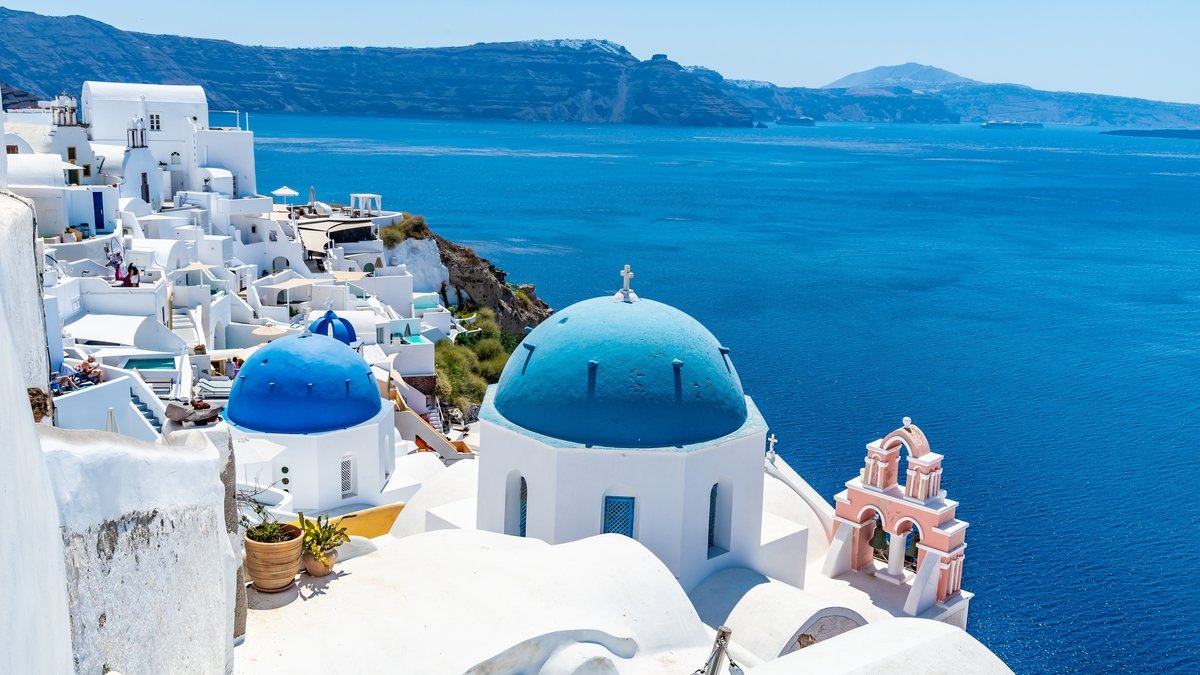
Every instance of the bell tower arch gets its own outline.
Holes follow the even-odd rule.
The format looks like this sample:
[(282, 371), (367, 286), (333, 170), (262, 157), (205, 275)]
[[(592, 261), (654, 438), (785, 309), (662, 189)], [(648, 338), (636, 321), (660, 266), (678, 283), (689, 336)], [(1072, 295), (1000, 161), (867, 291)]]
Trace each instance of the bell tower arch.
[[(955, 514), (958, 503), (947, 498), (941, 486), (943, 456), (932, 451), (924, 433), (906, 416), (900, 428), (867, 445), (863, 468), (835, 498), (834, 538), (824, 568), (825, 575), (834, 576), (850, 573), (870, 575), (893, 584), (910, 587), (901, 613), (917, 617), (937, 605), (945, 606), (964, 600), (961, 588), (967, 523), (956, 518)], [(903, 474), (899, 471), (902, 458), (905, 464)]]

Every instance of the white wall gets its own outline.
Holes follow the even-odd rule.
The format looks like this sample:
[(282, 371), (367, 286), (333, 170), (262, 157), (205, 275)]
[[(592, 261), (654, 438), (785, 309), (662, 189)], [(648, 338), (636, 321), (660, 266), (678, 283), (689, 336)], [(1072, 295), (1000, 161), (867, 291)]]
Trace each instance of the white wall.
[[(228, 129), (216, 130), (196, 130), (195, 143), (197, 156), (196, 160), (197, 166), (222, 168), (231, 172), (236, 179), (237, 189), (229, 191), (235, 196), (252, 195), (257, 194), (254, 152), (254, 137), (252, 132)], [(202, 189), (202, 177), (200, 185), (192, 184), (187, 187), (192, 190)]]
[(214, 447), (159, 446), (93, 430), (85, 432), (49, 428), (42, 431), (42, 441), (61, 516), (74, 658), (77, 672), (166, 673), (170, 672), (225, 673), (228, 644), (228, 590), (234, 570), (229, 540), (225, 533), (221, 465)]
[(352, 283), (378, 298), (385, 305), (391, 307), (400, 317), (413, 317), (413, 305), (412, 301), (414, 277), (406, 272), (401, 274), (383, 276), (367, 277)]
[(4, 322), (13, 328), (17, 354), (17, 371), (27, 386), (47, 387), (49, 364), (45, 342), (44, 314), (40, 299), (41, 286), (40, 275), (42, 264), (35, 252), (35, 236), (32, 210), (22, 201), (5, 193), (0, 196), (0, 299), (5, 309)]
[[(282, 434), (262, 433), (235, 427), (234, 435), (267, 440), (287, 448), (271, 461), (271, 471), (263, 470), (261, 466), (247, 466), (239, 460), (238, 477), (239, 481), (273, 485), (291, 493), (295, 510), (311, 513), (324, 511), (348, 504), (364, 503), (374, 505), (388, 503), (388, 497), (380, 493), (386, 481), (385, 476), (395, 469), (395, 432), (391, 405), (384, 405), (373, 419), (351, 428), (316, 434)], [(356, 494), (343, 500), (340, 479), (340, 461), (347, 452), (353, 453)], [(286, 485), (281, 482), (285, 478), (289, 479)]]
[[(18, 347), (12, 339), (9, 320), (0, 323), (0, 425), (5, 435), (4, 470), (0, 471), (0, 530), (21, 535), (0, 538), (0, 559), (4, 560), (6, 580), (0, 588), (0, 672), (63, 675), (75, 672), (72, 660), (66, 574), (58, 508), (30, 412)], [(0, 315), (14, 307), (6, 303), (6, 294), (0, 293)], [(0, 203), (0, 220), (9, 215)]]
[[(487, 450), (479, 455), (478, 527), (504, 533), (506, 511), (511, 521), (513, 505), (506, 502), (511, 476), (524, 475), (528, 486), (527, 535), (560, 544), (602, 533), (604, 496), (631, 496), (635, 498), (634, 537), (667, 564), (686, 590), (719, 568), (752, 565), (762, 530), (763, 451), (766, 431), (750, 433), (724, 443), (689, 451), (563, 447), (553, 447), (484, 419), (480, 433)], [(726, 552), (710, 558), (707, 542), (710, 489), (715, 482), (719, 484), (718, 532), (718, 543), (728, 534)], [(803, 565), (803, 554), (796, 563)]]

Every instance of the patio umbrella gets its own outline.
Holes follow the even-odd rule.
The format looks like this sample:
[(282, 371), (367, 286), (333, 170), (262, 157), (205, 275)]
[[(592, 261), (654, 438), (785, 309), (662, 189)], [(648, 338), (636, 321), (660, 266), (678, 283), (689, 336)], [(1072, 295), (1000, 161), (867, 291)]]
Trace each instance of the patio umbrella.
[(253, 330), (251, 334), (262, 337), (275, 338), (288, 334), (288, 330), (281, 326), (274, 324), (267, 324), (259, 327)]
[[(275, 196), (283, 198), (285, 209), (287, 206), (287, 198), (298, 196), (299, 193), (285, 185), (273, 191), (271, 194)], [(294, 219), (294, 215), (289, 209), (289, 222), (292, 226), (294, 236), (296, 235)]]
[(315, 187), (310, 185), (309, 194), (309, 205), (315, 205), (316, 200), (315, 191)]
[(285, 204), (287, 198), (298, 196), (299, 193), (285, 185), (271, 192), (271, 194), (285, 199)]
[(120, 432), (116, 418), (114, 408), (109, 407), (107, 411), (105, 427), (105, 431), (119, 434)]

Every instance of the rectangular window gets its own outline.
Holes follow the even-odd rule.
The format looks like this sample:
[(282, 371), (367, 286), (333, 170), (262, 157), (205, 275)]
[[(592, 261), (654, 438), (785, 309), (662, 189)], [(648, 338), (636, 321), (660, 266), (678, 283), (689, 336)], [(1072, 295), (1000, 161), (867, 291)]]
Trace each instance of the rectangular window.
[(19, 149), (17, 145), (6, 145), (6, 154), (14, 155), (18, 153)]
[(92, 175), (91, 170), (91, 164), (83, 164), (83, 177), (89, 177)]
[(341, 477), (341, 486), (342, 498), (355, 496), (353, 469), (353, 462), (352, 457), (348, 456), (342, 458), (340, 471)]
[(149, 131), (161, 131), (161, 115), (158, 113), (149, 113)]
[(77, 158), (77, 148), (74, 146), (67, 146), (67, 160), (70, 162), (74, 162)]
[(603, 532), (621, 534), (633, 538), (634, 528), (635, 499), (631, 497), (613, 497), (609, 496), (604, 498), (604, 509)]

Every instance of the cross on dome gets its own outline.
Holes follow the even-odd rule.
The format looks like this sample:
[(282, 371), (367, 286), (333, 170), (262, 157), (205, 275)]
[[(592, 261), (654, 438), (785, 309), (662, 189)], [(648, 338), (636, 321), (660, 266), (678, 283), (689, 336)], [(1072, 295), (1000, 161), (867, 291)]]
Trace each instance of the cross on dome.
[(769, 445), (768, 446), (767, 456), (769, 461), (773, 464), (775, 461), (776, 455), (775, 446), (777, 442), (777, 437), (772, 433), (767, 439)]
[(614, 299), (624, 302), (630, 303), (639, 300), (638, 296), (633, 291), (630, 285), (631, 279), (635, 276), (630, 267), (627, 263), (619, 273), (623, 278), (623, 288), (614, 295)]

